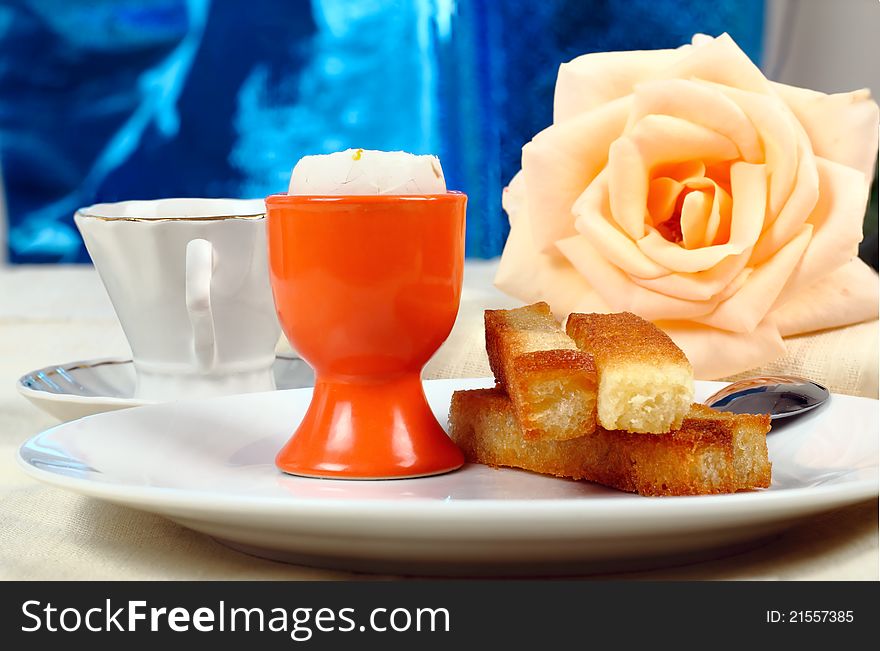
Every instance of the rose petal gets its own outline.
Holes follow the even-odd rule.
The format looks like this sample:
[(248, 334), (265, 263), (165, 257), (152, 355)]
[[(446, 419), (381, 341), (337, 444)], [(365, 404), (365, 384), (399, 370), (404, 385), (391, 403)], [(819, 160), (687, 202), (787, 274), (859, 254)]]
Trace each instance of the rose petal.
[(747, 247), (743, 246), (739, 248), (731, 244), (716, 245), (692, 250), (686, 249), (673, 242), (669, 241), (655, 229), (651, 228), (645, 236), (637, 241), (637, 246), (649, 259), (674, 272), (691, 273), (705, 271), (718, 264), (728, 256), (741, 254)]
[(724, 243), (730, 240), (730, 227), (732, 211), (732, 200), (729, 194), (721, 187), (716, 183), (714, 183), (714, 200), (711, 207), (711, 211), (707, 225), (703, 246), (709, 246)]
[(495, 279), (496, 286), (503, 291), (526, 302), (535, 302), (540, 300), (541, 290), (540, 278), (538, 272), (540, 265), (540, 255), (534, 245), (527, 209), (525, 186), (522, 172), (518, 172), (502, 194), (502, 205), (508, 216), (511, 228), (499, 264)]
[(749, 370), (774, 360), (785, 353), (785, 345), (775, 324), (770, 318), (758, 325), (752, 332), (745, 334), (727, 331), (687, 322), (658, 322), (657, 325), (662, 328), (685, 353), (694, 368), (695, 378), (703, 380), (713, 380)]
[[(739, 152), (735, 143), (727, 137), (703, 126), (676, 117), (665, 115), (648, 115), (639, 120), (622, 139), (632, 140), (647, 168), (663, 164), (687, 162), (697, 160), (705, 164), (739, 159)], [(609, 165), (613, 164), (613, 155), (609, 154)]]
[(663, 79), (665, 80), (643, 82), (635, 87), (630, 123), (634, 124), (643, 117), (652, 114), (662, 114), (677, 117), (712, 130), (732, 141), (739, 150), (740, 157), (748, 162), (763, 163), (763, 148), (754, 125), (738, 105), (715, 87), (688, 79)]
[[(719, 302), (726, 300), (737, 293), (746, 283), (754, 270), (752, 267), (746, 266), (718, 295)], [(743, 256), (748, 255), (745, 252)]]
[(784, 337), (852, 324), (877, 318), (880, 308), (878, 274), (861, 260), (855, 258), (810, 286), (800, 290), (792, 299), (771, 313)]
[(648, 213), (655, 227), (670, 218), (674, 211), (678, 197), (684, 188), (683, 182), (668, 177), (654, 178), (649, 184), (647, 203)]
[(563, 321), (571, 312), (592, 313), (610, 313), (611, 309), (601, 296), (571, 264), (568, 260), (560, 256), (555, 257), (546, 256), (541, 273), (544, 280), (542, 299), (551, 305), (557, 319)]
[(536, 135), (522, 150), (522, 169), (535, 244), (540, 251), (551, 252), (555, 240), (575, 234), (574, 221), (571, 210), (573, 203), (606, 164), (609, 145), (623, 131), (632, 98), (623, 98), (561, 124), (553, 125)]
[(635, 83), (658, 77), (673, 63), (685, 57), (690, 46), (675, 49), (593, 53), (580, 56), (560, 66), (555, 89), (554, 104), (554, 123), (560, 123), (614, 100), (631, 94)]
[(702, 272), (682, 274), (671, 274), (653, 279), (645, 279), (630, 277), (634, 283), (644, 288), (670, 296), (687, 300), (706, 301), (714, 298), (718, 298), (722, 291), (742, 272), (749, 260), (749, 249), (742, 254), (728, 257), (712, 268)]
[(872, 99), (868, 88), (845, 93), (829, 94), (773, 82), (772, 88), (789, 106), (807, 133), (817, 156), (857, 169), (864, 174), (867, 183), (871, 183), (877, 158), (878, 136), (878, 122), (880, 118), (880, 108)]
[(576, 220), (575, 225), (578, 232), (588, 236), (595, 241), (602, 242), (604, 257), (615, 265), (627, 273), (644, 278), (652, 278), (669, 274), (670, 270), (654, 262), (642, 253), (633, 241), (607, 220), (606, 216), (610, 213), (608, 200), (607, 171), (603, 171), (585, 191), (572, 208)]
[(680, 219), (683, 246), (687, 249), (694, 249), (702, 246), (705, 238), (709, 220), (712, 211), (713, 197), (704, 191), (696, 191), (687, 193), (682, 204)]
[(788, 242), (801, 228), (815, 207), (819, 196), (819, 180), (815, 157), (807, 146), (799, 148), (799, 159), (797, 175), (792, 192), (779, 213), (758, 239), (753, 255), (753, 264), (761, 264)]
[(591, 311), (608, 311), (607, 306), (581, 275), (571, 265), (567, 260), (558, 254), (550, 255), (536, 252), (532, 239), (522, 174), (518, 172), (502, 195), (502, 204), (510, 219), (511, 230), (501, 258), (494, 284), (503, 291), (527, 303), (545, 300), (557, 310), (557, 315), (560, 319), (573, 309)]
[(702, 301), (683, 300), (645, 289), (633, 283), (631, 279), (617, 267), (609, 263), (596, 249), (587, 237), (580, 235), (560, 240), (557, 244), (559, 249), (576, 269), (599, 294), (613, 311), (630, 311), (650, 320), (661, 318), (686, 319), (709, 313), (717, 304), (716, 300)]
[(644, 235), (648, 195), (648, 174), (645, 163), (639, 151), (638, 145), (631, 138), (621, 137), (611, 144), (607, 169), (607, 179), (609, 203), (609, 211), (603, 214), (611, 218), (629, 238), (638, 239)]
[(752, 332), (771, 309), (776, 298), (782, 290), (793, 268), (797, 265), (809, 243), (812, 232), (812, 225), (804, 225), (800, 233), (767, 262), (753, 269), (748, 279), (736, 293), (719, 304), (717, 308), (709, 315), (695, 319), (700, 323), (722, 329), (740, 332)]
[(551, 305), (555, 316), (560, 321), (573, 311), (584, 312), (610, 312), (611, 310), (601, 296), (571, 264), (567, 259), (560, 255), (541, 254), (535, 258), (534, 270), (540, 281), (540, 294), (534, 298), (522, 299), (527, 303), (544, 301)]
[(695, 78), (759, 93), (766, 93), (769, 89), (769, 83), (763, 74), (726, 32), (716, 38), (700, 42), (690, 49), (685, 57), (671, 65), (666, 72), (666, 77), (685, 79)]
[(656, 165), (652, 171), (654, 178), (659, 178), (668, 177), (683, 182), (688, 179), (705, 177), (707, 168), (705, 164), (700, 160), (696, 159), (691, 159), (682, 161)]
[(806, 137), (786, 104), (775, 96), (743, 91), (738, 89), (718, 86), (719, 90), (730, 97), (743, 110), (754, 125), (763, 143), (764, 157), (770, 175), (768, 213), (768, 224), (779, 213), (791, 193), (795, 183), (799, 158), (799, 136)]
[(806, 222), (813, 226), (813, 236), (808, 248), (789, 279), (788, 284), (778, 298), (776, 306), (781, 306), (801, 289), (811, 285), (824, 275), (841, 266), (857, 255), (857, 247), (862, 238), (862, 224), (868, 188), (864, 185), (862, 173), (847, 166), (817, 157), (816, 161), (819, 180), (819, 199)]

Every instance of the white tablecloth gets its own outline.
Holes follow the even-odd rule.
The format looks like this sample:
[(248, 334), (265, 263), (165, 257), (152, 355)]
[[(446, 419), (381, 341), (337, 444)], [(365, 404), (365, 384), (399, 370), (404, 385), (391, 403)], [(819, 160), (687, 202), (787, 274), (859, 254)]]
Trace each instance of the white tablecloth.
[[(55, 423), (14, 391), (15, 380), (29, 370), (69, 361), (128, 354), (128, 347), (95, 272), (90, 267), (0, 268), (0, 579), (332, 579), (373, 577), (270, 562), (231, 551), (204, 535), (195, 533), (161, 518), (46, 487), (26, 477), (14, 464), (14, 451), (28, 437)], [(602, 575), (607, 578), (698, 579), (878, 579), (878, 504), (873, 500), (812, 519), (752, 551), (697, 564), (626, 574)], [(788, 357), (778, 361), (772, 368), (826, 374), (834, 390), (862, 395), (877, 396), (877, 322), (825, 335), (791, 340)], [(468, 262), (462, 310), (452, 335), (426, 370), (426, 377), (482, 376), (489, 373), (482, 347), (482, 310), (488, 307), (504, 307), (516, 304), (490, 287), (495, 263)], [(827, 355), (849, 370), (836, 374), (824, 367)]]

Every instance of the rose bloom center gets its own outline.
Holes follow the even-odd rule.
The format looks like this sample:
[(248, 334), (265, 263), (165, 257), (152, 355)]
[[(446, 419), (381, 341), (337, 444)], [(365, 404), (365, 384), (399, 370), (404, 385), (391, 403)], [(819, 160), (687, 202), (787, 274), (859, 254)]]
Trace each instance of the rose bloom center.
[(730, 161), (708, 165), (700, 161), (687, 162), (658, 165), (651, 172), (650, 177), (646, 218), (647, 226), (654, 228), (666, 239), (687, 249), (691, 249), (727, 243), (730, 235), (731, 209), (732, 204), (730, 190)]

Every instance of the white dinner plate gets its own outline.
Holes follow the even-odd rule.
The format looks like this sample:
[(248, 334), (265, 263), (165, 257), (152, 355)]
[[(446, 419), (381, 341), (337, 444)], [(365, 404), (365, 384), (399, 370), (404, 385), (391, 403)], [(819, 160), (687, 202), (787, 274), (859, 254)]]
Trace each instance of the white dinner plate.
[[(875, 496), (878, 491), (878, 404), (875, 400), (834, 395), (826, 406), (774, 428), (767, 438), (773, 469), (769, 490), (715, 496), (644, 498), (588, 483), (558, 479), (526, 472), (470, 465), (450, 474), (428, 478), (371, 482), (299, 478), (281, 474), (273, 466), (273, 457), (305, 412), (312, 390), (298, 389), (215, 399), (166, 403), (95, 415), (51, 428), (27, 441), (19, 450), (19, 464), (32, 477), (67, 490), (162, 515), (249, 553), (300, 563), (369, 571), (447, 574), (550, 573), (642, 567), (693, 559), (751, 543), (816, 514)], [(426, 393), (437, 418), (445, 424), (452, 391), (492, 385), (492, 379), (427, 381)], [(698, 399), (718, 390), (719, 383), (697, 382)]]
[[(131, 359), (117, 358), (106, 358), (69, 362), (32, 371), (19, 378), (16, 385), (18, 392), (39, 408), (61, 421), (67, 421), (98, 413), (151, 404), (155, 401), (134, 398), (135, 380), (135, 369)], [(303, 360), (294, 355), (277, 355), (273, 368), (277, 389), (286, 389), (314, 386), (314, 372)]]

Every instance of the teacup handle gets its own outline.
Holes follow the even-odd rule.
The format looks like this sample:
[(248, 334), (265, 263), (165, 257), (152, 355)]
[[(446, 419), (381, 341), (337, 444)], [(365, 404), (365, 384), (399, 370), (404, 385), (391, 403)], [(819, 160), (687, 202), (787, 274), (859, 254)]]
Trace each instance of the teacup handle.
[(188, 242), (186, 249), (186, 304), (193, 333), (193, 349), (199, 370), (203, 372), (212, 370), (215, 362), (215, 340), (214, 323), (211, 304), (211, 289), (214, 259), (213, 245), (205, 239), (195, 239)]

